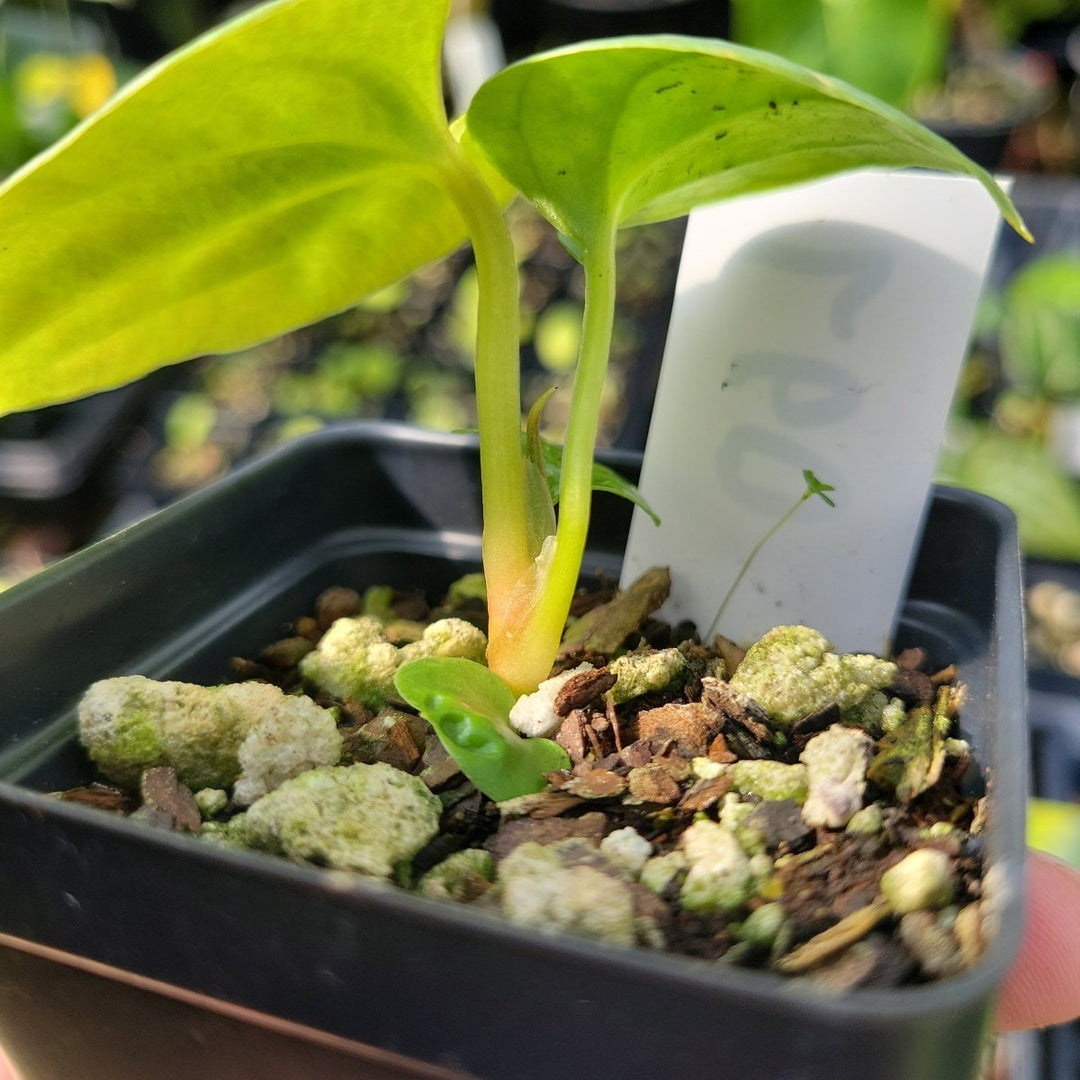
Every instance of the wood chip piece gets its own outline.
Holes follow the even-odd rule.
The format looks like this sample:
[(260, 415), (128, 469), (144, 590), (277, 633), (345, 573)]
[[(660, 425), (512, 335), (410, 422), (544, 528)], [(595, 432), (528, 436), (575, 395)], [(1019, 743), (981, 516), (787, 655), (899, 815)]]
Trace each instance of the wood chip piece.
[(367, 764), (383, 762), (410, 773), (421, 760), (421, 751), (415, 741), (412, 728), (412, 715), (388, 707), (360, 726), (343, 731), (343, 756), (346, 760)]
[(558, 732), (555, 737), (555, 741), (566, 751), (575, 765), (579, 764), (585, 760), (590, 746), (585, 733), (586, 715), (583, 710), (573, 710), (563, 721)]
[(717, 635), (712, 645), (723, 660), (729, 680), (732, 677), (745, 656), (746, 650), (732, 640), (721, 635)]
[(731, 750), (722, 732), (716, 735), (710, 743), (707, 753), (709, 760), (722, 764), (729, 764), (738, 760), (738, 755)]
[(586, 800), (612, 799), (621, 796), (627, 789), (627, 779), (619, 774), (603, 769), (597, 768), (578, 776), (575, 776), (563, 784), (563, 790)]
[(567, 717), (574, 709), (584, 709), (600, 701), (605, 693), (615, 685), (618, 677), (603, 667), (580, 672), (570, 676), (561, 686), (553, 702), (553, 710), (558, 717)]
[(649, 740), (638, 740), (624, 748), (618, 755), (622, 764), (631, 769), (648, 764), (652, 761), (655, 751)]
[(783, 956), (775, 963), (778, 969), (789, 974), (805, 972), (829, 959), (864, 938), (881, 922), (891, 914), (891, 908), (887, 901), (880, 898), (870, 904), (854, 912)]
[(299, 664), (300, 660), (315, 648), (314, 644), (309, 638), (300, 635), (280, 639), (265, 647), (260, 654), (261, 661), (278, 670), (287, 670), (295, 667)]
[(696, 813), (704, 811), (719, 802), (730, 789), (732, 784), (731, 775), (725, 774), (718, 777), (700, 781), (691, 787), (689, 791), (684, 795), (679, 804), (679, 809), (691, 813)]
[(597, 847), (608, 831), (609, 823), (607, 815), (598, 811), (592, 811), (575, 818), (560, 817), (541, 819), (528, 818), (505, 821), (485, 845), (498, 859), (504, 858), (520, 844), (531, 840), (546, 845), (574, 837), (584, 838)]
[(200, 832), (202, 824), (201, 815), (192, 793), (188, 787), (179, 782), (175, 770), (170, 767), (151, 767), (143, 772), (140, 783), (142, 805), (136, 814), (179, 831)]
[(642, 711), (637, 718), (639, 739), (674, 739), (677, 752), (685, 757), (703, 756), (707, 753), (711, 741), (718, 733), (723, 720), (721, 715), (708, 705), (701, 702), (673, 703)]
[(740, 756), (761, 759), (773, 756), (774, 743), (772, 726), (767, 715), (759, 705), (746, 695), (737, 692), (725, 681), (706, 676), (702, 681), (702, 702), (723, 716), (725, 736), (729, 744)]
[(339, 618), (355, 616), (361, 610), (362, 598), (358, 592), (350, 588), (336, 586), (327, 589), (317, 597), (315, 604), (315, 616), (320, 629), (324, 632)]
[(132, 799), (120, 789), (99, 782), (95, 782), (89, 785), (76, 787), (55, 794), (63, 801), (79, 803), (115, 813), (126, 814), (130, 812)]
[(666, 568), (651, 568), (624, 590), (617, 593), (612, 600), (593, 609), (568, 628), (560, 652), (571, 652), (579, 649), (609, 655), (616, 652), (628, 636), (640, 630), (641, 625), (667, 601), (671, 585), (670, 571)]
[(625, 801), (635, 804), (646, 803), (660, 805), (672, 805), (679, 801), (681, 794), (680, 786), (672, 777), (663, 764), (649, 764), (631, 770), (626, 781), (631, 796)]
[(897, 672), (888, 691), (889, 694), (900, 698), (909, 706), (928, 706), (933, 702), (935, 695), (935, 687), (930, 677), (923, 672), (901, 667)]

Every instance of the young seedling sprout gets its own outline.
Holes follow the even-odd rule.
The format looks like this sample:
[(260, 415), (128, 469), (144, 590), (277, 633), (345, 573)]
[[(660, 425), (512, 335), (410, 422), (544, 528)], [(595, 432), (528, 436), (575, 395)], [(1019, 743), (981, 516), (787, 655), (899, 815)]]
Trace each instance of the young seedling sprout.
[(810, 469), (803, 469), (805, 489), (797, 499), (757, 542), (747, 556), (720, 603), (706, 635), (709, 640), (717, 633), (723, 615), (735, 592), (759, 553), (768, 542), (794, 515), (803, 504), (816, 495), (830, 508), (835, 507), (835, 503), (827, 493), (836, 490), (833, 486), (818, 479)]
[[(480, 695), (496, 712), (549, 675), (578, 578), (588, 528), (597, 422), (613, 325), (618, 229), (680, 216), (697, 204), (787, 185), (861, 167), (924, 167), (976, 176), (1015, 228), (1025, 231), (1014, 207), (989, 174), (915, 121), (844, 84), (761, 52), (721, 41), (670, 36), (625, 38), (577, 45), (515, 63), (483, 84), (460, 122), (447, 123), (439, 59), (450, 0), (278, 0), (258, 6), (152, 67), (71, 135), (0, 187), (0, 412), (36, 407), (106, 389), (187, 357), (235, 350), (349, 307), (468, 240), (475, 256), (479, 295), (475, 370), (484, 515), (483, 556), (489, 607), (488, 668), (475, 664), (446, 683), (444, 666), (421, 661), (400, 675), (399, 691), (424, 707), (492, 685), (493, 672), (508, 689)], [(503, 208), (517, 190), (553, 224), (585, 269), (586, 295), (582, 337), (558, 486), (558, 515), (531, 437), (523, 448), (518, 352), (518, 272)], [(491, 716), (480, 745), (480, 721), (455, 721), (451, 752), (501, 756), (502, 721)], [(544, 752), (506, 788), (484, 779), (481, 786), (502, 796), (543, 786)]]

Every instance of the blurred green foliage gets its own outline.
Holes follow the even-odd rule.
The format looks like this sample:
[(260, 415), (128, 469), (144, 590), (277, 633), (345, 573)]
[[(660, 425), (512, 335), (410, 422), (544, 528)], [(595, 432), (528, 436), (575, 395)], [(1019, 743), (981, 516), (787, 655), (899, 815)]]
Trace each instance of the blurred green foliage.
[(1005, 374), (1019, 392), (1052, 400), (1074, 400), (1080, 396), (1080, 255), (1063, 253), (1040, 257), (1019, 271), (1006, 288), (999, 313), (1000, 323), (998, 330), (1002, 363)]
[(1074, 404), (1080, 401), (1080, 254), (1057, 253), (1039, 256), (1020, 269), (1000, 292), (985, 297), (976, 326), (976, 342), (968, 361), (945, 449), (939, 463), (939, 478), (989, 495), (1005, 503), (1017, 514), (1022, 544), (1028, 555), (1080, 562), (1080, 486), (1060, 448), (1068, 443)]
[(950, 47), (958, 0), (783, 0), (732, 0), (732, 27), (735, 40), (778, 53), (807, 66), (837, 76), (899, 107), (908, 107), (920, 89), (940, 83)]

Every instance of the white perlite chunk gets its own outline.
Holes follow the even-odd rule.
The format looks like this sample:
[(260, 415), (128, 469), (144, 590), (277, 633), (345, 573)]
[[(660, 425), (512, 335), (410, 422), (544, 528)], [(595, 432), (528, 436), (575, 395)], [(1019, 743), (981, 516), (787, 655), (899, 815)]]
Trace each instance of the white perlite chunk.
[(880, 891), (896, 913), (902, 915), (922, 909), (939, 910), (951, 902), (955, 893), (955, 876), (952, 861), (944, 851), (932, 848), (921, 848), (912, 852), (883, 874), (880, 884)]
[(736, 837), (725, 828), (713, 821), (703, 819), (695, 822), (680, 837), (680, 847), (690, 866), (681, 888), (680, 901), (684, 908), (705, 915), (712, 915), (737, 908), (748, 898), (752, 885), (752, 873), (750, 861)]
[[(118, 784), (134, 788), (143, 770), (156, 766), (173, 766), (180, 781), (194, 790), (231, 787), (245, 770), (251, 790), (264, 789), (303, 769), (338, 762), (342, 748), (334, 714), (315, 705), (308, 697), (285, 695), (279, 688), (265, 683), (250, 682), (210, 687), (171, 681), (156, 681), (140, 676), (126, 676), (98, 681), (85, 692), (78, 709), (80, 740), (103, 775)], [(246, 745), (244, 762), (240, 760), (241, 747)]]
[(635, 829), (628, 826), (609, 833), (600, 843), (600, 850), (611, 862), (625, 870), (633, 877), (639, 877), (643, 868), (652, 855), (652, 844)]
[(810, 827), (843, 828), (862, 807), (866, 783), (866, 772), (874, 751), (874, 742), (865, 732), (858, 728), (836, 724), (810, 739), (800, 755), (807, 771), (808, 794), (802, 809), (803, 819)]
[(579, 673), (592, 670), (592, 664), (584, 663), (572, 670), (561, 673), (540, 683), (536, 691), (519, 697), (509, 712), (510, 725), (520, 734), (527, 737), (551, 738), (558, 731), (563, 720), (555, 713), (554, 702), (560, 690), (571, 677)]
[(420, 639), (402, 646), (399, 652), (398, 662), (399, 666), (411, 660), (433, 656), (469, 659), (479, 663), (484, 661), (487, 645), (486, 635), (477, 627), (466, 620), (454, 617), (437, 620), (425, 627)]
[(520, 845), (498, 865), (499, 900), (503, 914), (512, 922), (551, 932), (564, 932), (621, 946), (634, 946), (637, 936), (633, 895), (622, 881), (589, 865), (564, 866), (557, 851), (534, 842), (527, 842)]
[(237, 757), (241, 772), (233, 790), (233, 801), (240, 806), (249, 806), (256, 800), (289, 779), (318, 766), (336, 764), (341, 758), (342, 740), (333, 713), (317, 706), (306, 697), (281, 697), (264, 700), (262, 714), (240, 744)]

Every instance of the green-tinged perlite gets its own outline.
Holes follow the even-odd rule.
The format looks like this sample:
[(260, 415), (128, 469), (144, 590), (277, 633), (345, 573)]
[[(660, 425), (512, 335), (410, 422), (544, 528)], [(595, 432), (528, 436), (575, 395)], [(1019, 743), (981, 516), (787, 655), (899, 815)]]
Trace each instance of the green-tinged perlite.
[(762, 760), (743, 760), (735, 762), (730, 769), (734, 789), (743, 794), (755, 796), (766, 801), (791, 800), (801, 804), (806, 800), (808, 790), (807, 767), (802, 764), (791, 764), (766, 759)]
[(365, 615), (337, 619), (324, 634), (316, 649), (306, 655), (300, 663), (300, 674), (305, 683), (316, 690), (343, 701), (353, 701), (376, 710), (397, 697), (394, 688), (394, 677), (401, 666), (409, 661), (427, 657), (453, 657), (482, 662), (487, 644), (486, 636), (473, 624), (458, 618), (441, 619), (428, 625), (419, 640), (398, 647), (388, 639), (383, 623), (375, 617)]
[(683, 677), (687, 666), (685, 658), (677, 647), (637, 653), (627, 653), (613, 660), (608, 666), (609, 671), (616, 676), (616, 682), (611, 692), (613, 700), (619, 704), (652, 692), (662, 691)]
[(428, 898), (468, 903), (487, 892), (494, 880), (496, 864), (493, 855), (488, 851), (477, 848), (467, 848), (452, 854), (425, 873), (417, 883), (417, 891)]
[(408, 863), (438, 832), (443, 803), (418, 778), (383, 763), (320, 767), (293, 778), (266, 795), (229, 823), (229, 839), (236, 844), (299, 861), (386, 879), (400, 866)]
[[(504, 685), (489, 699), (457, 694), (432, 720), (389, 704), (342, 739), (335, 724), (355, 708), (326, 709), (263, 684), (202, 688), (131, 678), (94, 686), (83, 706), (88, 745), (107, 769), (136, 775), (168, 751), (195, 794), (204, 840), (399, 883), (428, 898), (487, 907), (520, 926), (583, 937), (611, 945), (700, 950), (703, 933), (713, 958), (814, 978), (822, 986), (848, 987), (878, 954), (885, 938), (905, 951), (912, 971), (935, 979), (971, 965), (982, 946), (978, 918), (962, 902), (971, 874), (951, 859), (965, 832), (952, 818), (930, 819), (897, 833), (898, 813), (879, 783), (865, 807), (870, 768), (893, 768), (898, 745), (918, 741), (920, 785), (950, 777), (941, 761), (968, 751), (953, 737), (952, 689), (943, 686), (934, 707), (909, 706), (872, 684), (896, 676), (895, 666), (820, 652), (824, 638), (809, 629), (788, 627), (774, 635), (773, 669), (759, 662), (756, 678), (789, 678), (802, 664), (844, 702), (789, 724), (745, 691), (730, 691), (699, 643), (651, 651), (642, 647), (558, 674), (536, 694), (523, 697), (543, 731), (564, 738), (564, 722), (574, 715), (582, 742), (574, 760), (554, 741), (517, 735), (506, 722), (516, 702)], [(481, 632), (453, 617), (392, 641), (382, 620), (363, 614), (326, 620), (324, 638), (300, 663), (329, 676), (320, 692), (348, 703), (374, 703), (393, 691), (412, 702), (401, 659), (426, 649), (436, 670), (435, 691), (451, 682), (461, 658), (436, 654), (478, 648)], [(435, 722), (499, 776), (520, 766), (505, 755), (547, 747), (553, 754), (528, 765), (538, 780), (533, 792), (498, 800), (498, 822), (476, 820), (461, 851), (447, 822), (477, 782), (465, 767), (431, 789), (420, 749)], [(312, 734), (300, 734), (308, 723), (330, 736), (329, 759), (288, 777)], [(823, 880), (850, 875), (857, 888), (843, 908), (833, 907)], [(217, 729), (217, 749), (191, 753), (190, 739)], [(102, 716), (105, 702), (115, 714), (109, 742)], [(296, 691), (313, 684), (313, 669), (297, 675)], [(139, 754), (122, 765), (116, 750), (134, 746)], [(262, 798), (235, 798), (245, 783)], [(471, 703), (468, 717), (454, 709), (458, 699)], [(796, 697), (781, 687), (777, 694), (793, 708)], [(896, 843), (925, 844), (905, 854)], [(870, 669), (872, 679), (847, 678)]]
[(680, 893), (680, 902), (685, 909), (704, 915), (714, 915), (720, 912), (739, 909), (751, 893), (753, 877), (749, 858), (733, 833), (716, 822), (702, 819), (693, 823), (682, 835), (680, 846), (689, 866)]
[(245, 806), (285, 780), (315, 766), (335, 763), (340, 759), (342, 743), (334, 713), (301, 696), (288, 695), (270, 684), (249, 682), (210, 687), (133, 675), (100, 680), (86, 691), (78, 707), (79, 739), (104, 778), (134, 790), (144, 770), (156, 766), (172, 766), (180, 781), (195, 791), (205, 788), (232, 788), (234, 801)]
[(896, 663), (867, 654), (838, 654), (820, 632), (804, 626), (781, 626), (770, 630), (751, 646), (730, 681), (731, 688), (754, 699), (777, 724), (786, 726), (831, 704), (838, 705), (842, 713), (858, 706), (873, 692), (882, 690), (891, 685), (897, 673)]

